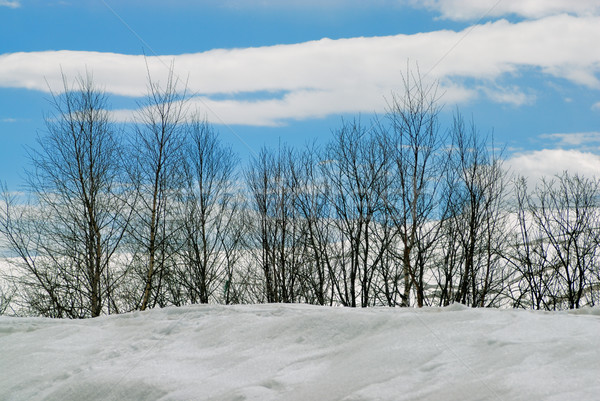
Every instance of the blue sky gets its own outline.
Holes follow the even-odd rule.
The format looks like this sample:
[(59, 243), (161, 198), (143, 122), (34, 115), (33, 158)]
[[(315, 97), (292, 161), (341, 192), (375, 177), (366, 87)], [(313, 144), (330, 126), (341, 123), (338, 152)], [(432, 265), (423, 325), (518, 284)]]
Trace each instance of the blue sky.
[(221, 0), (160, 0), (80, 0), (76, 1), (0, 0), (0, 179), (16, 190), (23, 182), (22, 173), (27, 164), (26, 147), (35, 145), (35, 136), (44, 133), (44, 115), (51, 111), (49, 89), (60, 91), (60, 69), (70, 78), (91, 71), (97, 84), (109, 92), (117, 121), (132, 120), (136, 105), (146, 89), (146, 62), (155, 80), (164, 81), (170, 62), (194, 95), (190, 104), (217, 126), (225, 142), (231, 144), (244, 161), (264, 144), (276, 146), (279, 141), (299, 146), (314, 139), (326, 141), (343, 117), (361, 115), (363, 120), (385, 112), (386, 97), (402, 91), (401, 78), (407, 64), (418, 65), (426, 80), (438, 80), (444, 108), (442, 119), (447, 121), (457, 106), (466, 116), (472, 116), (483, 135), (493, 131), (496, 143), (505, 147), (508, 167), (529, 176), (554, 173), (564, 169), (590, 174), (600, 170), (600, 0)]

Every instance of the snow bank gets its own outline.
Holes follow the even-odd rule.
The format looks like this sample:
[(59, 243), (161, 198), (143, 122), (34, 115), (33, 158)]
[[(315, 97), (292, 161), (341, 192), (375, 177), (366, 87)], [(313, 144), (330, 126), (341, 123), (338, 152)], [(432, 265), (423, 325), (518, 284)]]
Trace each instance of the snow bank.
[(7, 400), (413, 400), (593, 400), (600, 394), (600, 309), (589, 309), (574, 313), (549, 313), (514, 310), (469, 309), (459, 306), (440, 309), (363, 309), (331, 308), (300, 305), (259, 305), (255, 306), (196, 306), (148, 311), (81, 321), (0, 317), (0, 399)]

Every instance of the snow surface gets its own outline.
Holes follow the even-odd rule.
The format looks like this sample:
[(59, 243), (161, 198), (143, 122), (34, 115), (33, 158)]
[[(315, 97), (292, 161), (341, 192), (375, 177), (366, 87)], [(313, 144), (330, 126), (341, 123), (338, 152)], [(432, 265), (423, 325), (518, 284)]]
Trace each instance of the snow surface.
[(380, 400), (596, 400), (600, 398), (600, 309), (550, 313), (515, 310), (469, 309), (461, 306), (419, 309), (358, 309), (319, 307), (303, 305), (257, 305), (253, 306), (195, 306), (148, 311), (83, 320), (0, 317), (0, 400), (13, 400)]

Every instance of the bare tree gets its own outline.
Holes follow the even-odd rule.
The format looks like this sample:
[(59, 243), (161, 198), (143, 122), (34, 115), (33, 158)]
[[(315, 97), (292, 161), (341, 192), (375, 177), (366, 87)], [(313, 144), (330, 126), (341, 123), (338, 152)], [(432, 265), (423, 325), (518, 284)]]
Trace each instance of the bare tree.
[(328, 145), (326, 151), (326, 162), (321, 164), (323, 174), (328, 181), (329, 191), (329, 202), (334, 211), (332, 222), (335, 226), (336, 253), (333, 259), (336, 265), (332, 273), (334, 290), (339, 300), (343, 305), (352, 307), (361, 306), (365, 307), (373, 304), (376, 298), (372, 292), (377, 271), (389, 244), (385, 238), (382, 242), (381, 237), (375, 232), (381, 228), (378, 224), (379, 216), (386, 212), (384, 195), (388, 190), (384, 187), (390, 182), (385, 178), (389, 170), (389, 160), (372, 131), (361, 125), (357, 120), (351, 123), (344, 122), (341, 128), (336, 131), (333, 142)]
[(257, 247), (259, 254), (258, 261), (264, 276), (265, 292), (267, 302), (294, 302), (299, 298), (297, 293), (302, 263), (303, 250), (300, 239), (302, 221), (297, 218), (295, 204), (295, 190), (290, 165), (294, 159), (294, 152), (284, 146), (276, 152), (270, 151), (264, 148), (254, 160), (246, 173), (246, 177), (257, 221), (254, 230)]
[(46, 256), (41, 246), (46, 243), (43, 229), (47, 220), (41, 217), (38, 205), (29, 200), (25, 203), (14, 194), (9, 192), (4, 186), (2, 196), (2, 209), (0, 215), (0, 229), (6, 240), (7, 247), (12, 257), (5, 259), (14, 267), (16, 271), (6, 276), (7, 280), (18, 286), (21, 296), (15, 301), (20, 314), (31, 314), (49, 317), (83, 317), (80, 306), (72, 308), (76, 301), (71, 295), (80, 290), (76, 289), (68, 290), (79, 283), (74, 282), (73, 277), (77, 277), (77, 272), (72, 271), (69, 264), (57, 263), (52, 257), (54, 253)]
[(30, 151), (32, 168), (26, 177), (35, 202), (25, 209), (9, 196), (5, 196), (5, 208), (0, 219), (1, 229), (7, 238), (12, 251), (17, 257), (30, 308), (46, 316), (87, 317), (110, 312), (110, 297), (123, 272), (112, 269), (112, 262), (121, 241), (127, 222), (122, 193), (122, 172), (120, 144), (115, 125), (110, 121), (106, 96), (93, 85), (90, 75), (77, 79), (75, 87), (71, 87), (63, 76), (64, 94), (53, 94), (52, 101), (55, 112), (46, 118), (47, 135), (38, 137), (38, 148)]
[(133, 256), (133, 262), (142, 282), (142, 287), (138, 306), (142, 311), (151, 306), (168, 304), (163, 285), (174, 265), (178, 245), (174, 240), (181, 227), (181, 221), (175, 213), (178, 209), (175, 204), (183, 185), (183, 138), (186, 113), (185, 98), (185, 91), (180, 92), (179, 84), (171, 69), (164, 87), (149, 78), (149, 91), (146, 101), (140, 105), (139, 122), (134, 129), (134, 139), (129, 151), (129, 175), (134, 194), (130, 199), (135, 217), (128, 233)]
[(231, 268), (236, 260), (236, 244), (240, 238), (239, 232), (240, 227), (236, 222), (236, 215), (239, 211), (239, 204), (233, 184), (236, 159), (231, 149), (220, 144), (217, 132), (206, 122), (195, 119), (186, 126), (187, 143), (186, 150), (185, 186), (183, 192), (184, 214), (182, 236), (183, 245), (181, 250), (182, 260), (178, 269), (177, 285), (183, 288), (190, 302), (195, 303), (208, 303), (210, 299), (220, 299), (220, 294), (214, 294), (218, 290), (224, 293), (226, 299), (231, 286), (232, 274)]
[[(437, 240), (444, 209), (440, 202), (440, 179), (447, 165), (447, 159), (443, 151), (444, 137), (440, 133), (438, 97), (436, 84), (426, 85), (417, 71), (416, 73), (408, 72), (403, 78), (404, 93), (400, 96), (393, 96), (387, 115), (391, 125), (383, 137), (385, 141), (384, 146), (392, 152), (393, 164), (391, 185), (386, 204), (389, 216), (397, 230), (397, 236), (401, 245), (398, 258), (402, 266), (404, 286), (401, 296), (403, 306), (410, 305), (411, 289), (414, 289), (417, 306), (422, 307), (425, 302), (425, 277), (426, 266), (433, 253), (433, 247)], [(397, 281), (397, 275), (390, 276)], [(395, 281), (392, 286), (397, 286)]]
[(515, 307), (551, 310), (551, 295), (553, 275), (550, 266), (550, 245), (548, 241), (544, 241), (544, 235), (540, 227), (534, 220), (533, 212), (534, 208), (533, 199), (527, 188), (527, 183), (524, 177), (518, 177), (514, 184), (516, 226), (512, 231), (510, 238), (510, 248), (505, 256), (513, 270), (507, 292)]
[(0, 315), (2, 315), (6, 314), (6, 311), (10, 309), (12, 299), (14, 295), (14, 289), (11, 288), (9, 289), (4, 288), (0, 287)]
[[(294, 199), (298, 217), (304, 220), (303, 230), (301, 237), (305, 253), (303, 275), (303, 281), (307, 287), (305, 294), (308, 302), (322, 305), (331, 304), (333, 300), (332, 293), (332, 281), (336, 279), (334, 269), (334, 227), (331, 223), (332, 209), (329, 202), (330, 190), (327, 180), (321, 173), (321, 164), (328, 162), (322, 160), (319, 150), (313, 145), (305, 148), (299, 156), (297, 163), (291, 163), (291, 173), (296, 195)], [(311, 295), (306, 294), (308, 291)]]
[(551, 181), (544, 179), (536, 189), (530, 203), (530, 210), (534, 224), (538, 225), (541, 236), (534, 241), (539, 241), (548, 245), (548, 251), (544, 253), (544, 263), (552, 272), (550, 300), (552, 309), (566, 307), (570, 309), (579, 308), (583, 302), (588, 303), (586, 289), (588, 281), (597, 267), (599, 254), (598, 231), (600, 220), (598, 209), (600, 186), (597, 180), (569, 174), (566, 172)]
[(505, 215), (503, 204), (505, 192), (505, 174), (502, 168), (500, 158), (493, 149), (488, 147), (487, 138), (480, 135), (473, 122), (468, 129), (461, 116), (456, 114), (452, 129), (452, 167), (455, 173), (450, 177), (456, 180), (448, 184), (456, 189), (450, 193), (450, 215), (445, 224), (454, 225), (445, 231), (457, 237), (451, 239), (451, 243), (458, 246), (458, 255), (453, 255), (453, 261), (459, 265), (449, 269), (458, 276), (456, 286), (451, 289), (446, 287), (446, 292), (452, 289), (454, 301), (475, 306), (485, 306), (495, 301), (502, 292), (506, 277), (503, 270), (502, 253), (499, 248), (504, 242), (502, 236), (504, 232)]

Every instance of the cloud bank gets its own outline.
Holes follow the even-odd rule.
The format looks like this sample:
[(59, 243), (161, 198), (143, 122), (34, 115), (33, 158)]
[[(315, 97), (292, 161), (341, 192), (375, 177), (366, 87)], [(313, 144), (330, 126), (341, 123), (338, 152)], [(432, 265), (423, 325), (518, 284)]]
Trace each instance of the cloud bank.
[[(406, 70), (407, 60), (417, 63), (426, 80), (439, 80), (444, 104), (455, 104), (483, 97), (495, 102), (518, 106), (534, 102), (536, 97), (528, 89), (502, 82), (526, 72), (533, 72), (548, 78), (560, 78), (588, 88), (600, 89), (600, 53), (592, 51), (600, 34), (600, 17), (580, 17), (561, 15), (538, 20), (513, 23), (502, 20), (477, 26), (467, 33), (447, 30), (416, 34), (379, 37), (362, 37), (334, 40), (324, 39), (296, 44), (234, 49), (216, 49), (200, 53), (153, 57), (84, 51), (55, 51), (0, 54), (0, 86), (46, 91), (62, 89), (61, 69), (68, 78), (91, 71), (96, 83), (110, 94), (139, 97), (146, 93), (146, 63), (154, 80), (165, 82), (169, 64), (173, 62), (177, 73), (193, 94), (201, 112), (206, 112), (210, 120), (232, 124), (277, 125), (289, 120), (322, 117), (332, 114), (383, 111), (386, 106), (384, 96), (401, 89), (401, 74)], [(253, 93), (261, 93), (260, 98), (252, 97)]]
[(550, 178), (563, 172), (568, 171), (572, 174), (577, 174), (589, 177), (598, 176), (598, 166), (600, 166), (600, 155), (577, 150), (553, 149), (544, 149), (517, 154), (506, 161), (505, 166), (517, 175), (526, 177), (530, 183), (535, 183), (542, 177), (546, 177)]

